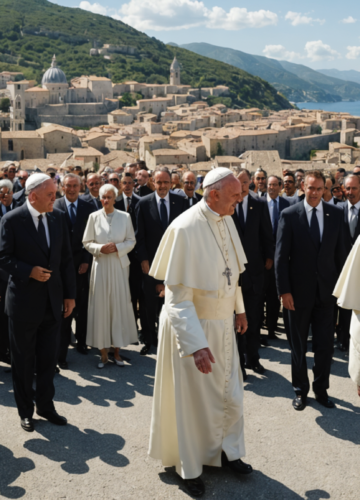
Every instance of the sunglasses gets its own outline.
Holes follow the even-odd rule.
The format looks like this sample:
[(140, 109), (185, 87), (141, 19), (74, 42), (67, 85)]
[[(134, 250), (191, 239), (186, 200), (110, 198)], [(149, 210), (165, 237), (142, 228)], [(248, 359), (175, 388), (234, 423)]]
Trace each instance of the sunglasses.
[(260, 180), (266, 180), (266, 177), (256, 177), (255, 180), (259, 181)]
[(96, 182), (94, 183), (90, 183), (89, 186), (90, 187), (98, 186), (102, 184), (100, 182)]
[(24, 177), (20, 176), (17, 178), (20, 180), (27, 180), (28, 177)]

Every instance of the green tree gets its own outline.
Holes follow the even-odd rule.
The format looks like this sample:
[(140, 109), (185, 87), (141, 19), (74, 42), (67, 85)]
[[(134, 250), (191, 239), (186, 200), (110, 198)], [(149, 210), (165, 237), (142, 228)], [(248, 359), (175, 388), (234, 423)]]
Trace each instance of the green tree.
[(3, 98), (1, 99), (0, 100), (0, 110), (5, 113), (7, 113), (9, 110), (10, 104), (10, 100), (7, 98)]
[(223, 156), (224, 154), (225, 153), (223, 148), (220, 142), (217, 143), (216, 156)]

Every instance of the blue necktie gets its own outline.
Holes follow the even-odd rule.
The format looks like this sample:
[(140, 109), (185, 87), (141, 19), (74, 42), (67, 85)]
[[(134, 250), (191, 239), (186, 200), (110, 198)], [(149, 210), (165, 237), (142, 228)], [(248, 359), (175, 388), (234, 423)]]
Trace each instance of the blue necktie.
[(168, 217), (167, 210), (165, 204), (165, 199), (160, 199), (161, 204), (160, 205), (160, 217), (164, 231), (167, 229), (168, 225)]
[(276, 200), (272, 200), (273, 202), (273, 233), (276, 239), (279, 217), (279, 213), (278, 209), (277, 202)]
[(313, 207), (312, 214), (310, 225), (310, 232), (317, 249), (318, 251), (321, 243), (320, 230), (318, 219), (316, 213), (317, 209)]
[(69, 214), (72, 225), (74, 225), (76, 221), (76, 216), (75, 207), (74, 203), (71, 203), (70, 206)]
[(245, 231), (245, 225), (244, 214), (243, 207), (243, 203), (241, 200), (238, 205), (238, 218), (240, 226), (243, 232)]

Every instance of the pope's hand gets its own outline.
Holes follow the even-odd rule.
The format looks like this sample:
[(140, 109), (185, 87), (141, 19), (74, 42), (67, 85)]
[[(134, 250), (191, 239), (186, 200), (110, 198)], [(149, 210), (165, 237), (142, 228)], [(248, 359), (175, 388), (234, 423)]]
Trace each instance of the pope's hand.
[(241, 314), (236, 314), (236, 332), (240, 333), (242, 335), (246, 332), (248, 328), (248, 324), (245, 312)]
[(113, 243), (108, 243), (104, 245), (101, 248), (100, 252), (104, 254), (109, 254), (117, 252), (117, 248), (115, 244)]
[(215, 363), (215, 360), (209, 348), (205, 348), (197, 351), (193, 354), (194, 359), (195, 363), (196, 366), (201, 373), (207, 374), (212, 372), (212, 370), (211, 363)]
[(289, 310), (291, 310), (295, 311), (294, 302), (293, 297), (291, 293), (287, 293), (280, 296), (280, 297), (282, 300), (283, 307)]

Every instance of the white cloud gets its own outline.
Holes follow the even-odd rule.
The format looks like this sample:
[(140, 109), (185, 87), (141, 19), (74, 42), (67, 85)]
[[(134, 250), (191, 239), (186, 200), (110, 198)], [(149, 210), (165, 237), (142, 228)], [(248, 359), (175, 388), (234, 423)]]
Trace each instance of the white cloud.
[(337, 50), (332, 49), (329, 45), (325, 44), (321, 40), (315, 41), (307, 42), (305, 46), (306, 53), (308, 58), (312, 61), (321, 61), (325, 60), (330, 61), (338, 58), (342, 56), (336, 51)]
[(215, 7), (208, 9), (202, 1), (194, 0), (130, 0), (129, 2), (122, 5), (114, 17), (142, 31), (150, 30), (161, 31), (167, 31), (185, 29), (202, 26), (212, 29), (237, 30), (248, 28), (259, 28), (270, 25), (276, 25), (278, 20), (277, 14), (267, 10), (249, 11), (245, 8), (234, 7), (227, 12), (221, 7)]
[(282, 45), (267, 45), (263, 51), (264, 55), (267, 57), (275, 59), (292, 61), (292, 60), (296, 59), (300, 59), (302, 58), (301, 54), (291, 51), (286, 50), (286, 48)]
[(326, 23), (324, 19), (315, 19), (306, 15), (296, 12), (290, 11), (286, 14), (285, 19), (289, 21), (290, 21), (293, 26), (296, 26), (304, 24), (312, 24), (316, 22), (322, 24)]
[(347, 17), (349, 18), (344, 18), (341, 22), (345, 24), (349, 24), (356, 23), (357, 21), (356, 19), (351, 16)]
[(348, 53), (346, 54), (346, 58), (349, 59), (356, 59), (360, 58), (360, 46), (349, 46), (347, 47)]
[(91, 4), (90, 2), (86, 1), (81, 1), (79, 7), (80, 8), (91, 12), (95, 14), (107, 15), (107, 8), (97, 3), (95, 3)]

